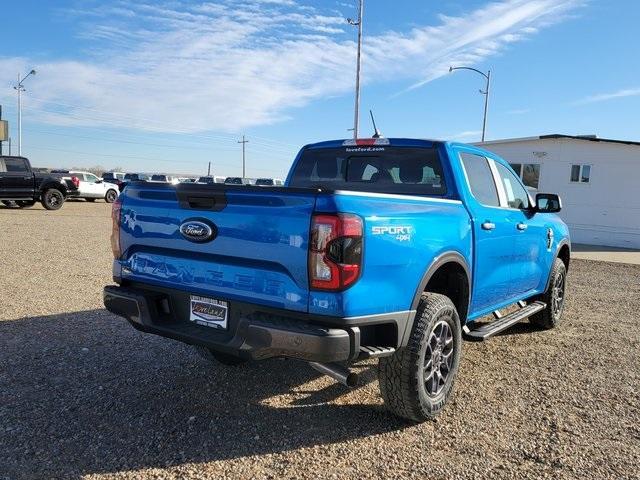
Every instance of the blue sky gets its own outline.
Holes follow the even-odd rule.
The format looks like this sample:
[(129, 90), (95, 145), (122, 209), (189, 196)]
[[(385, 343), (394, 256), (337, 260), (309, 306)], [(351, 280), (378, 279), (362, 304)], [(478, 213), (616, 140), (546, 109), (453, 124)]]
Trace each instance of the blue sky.
[[(101, 165), (135, 171), (203, 174), (211, 160), (215, 175), (238, 175), (242, 166), (239, 136), (246, 133), (248, 176), (284, 176), (298, 148), (305, 143), (348, 136), (352, 125), (356, 30), (344, 20), (357, 15), (353, 0), (249, 0), (138, 2), (23, 0), (3, 3), (2, 44), (0, 51), (0, 100), (14, 140), (17, 136), (15, 91), (11, 88), (18, 73), (34, 68), (39, 72), (25, 82), (23, 121), (23, 152), (35, 165), (63, 167)], [(640, 3), (634, 0), (457, 0), (366, 0), (361, 136), (371, 135), (367, 109), (373, 108), (380, 129), (387, 136), (454, 139), (471, 142), (480, 140), (483, 78), (466, 70), (448, 74), (450, 64), (492, 69), (493, 80), (487, 139), (562, 133), (640, 140), (640, 58), (638, 54)]]

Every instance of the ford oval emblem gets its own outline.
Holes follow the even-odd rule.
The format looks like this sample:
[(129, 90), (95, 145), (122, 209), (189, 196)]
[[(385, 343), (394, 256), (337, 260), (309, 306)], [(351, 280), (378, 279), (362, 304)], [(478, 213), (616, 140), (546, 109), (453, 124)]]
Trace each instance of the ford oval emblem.
[(187, 220), (180, 225), (180, 232), (184, 238), (192, 242), (201, 243), (211, 241), (216, 235), (215, 227), (202, 221), (196, 220)]

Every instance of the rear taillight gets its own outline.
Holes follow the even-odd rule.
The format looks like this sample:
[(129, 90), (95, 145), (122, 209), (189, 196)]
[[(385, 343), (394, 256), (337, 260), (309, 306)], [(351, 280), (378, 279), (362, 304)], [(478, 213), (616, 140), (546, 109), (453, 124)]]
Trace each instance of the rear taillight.
[(355, 215), (347, 214), (328, 215), (322, 214), (312, 216), (309, 258), (309, 282), (312, 289), (336, 291), (345, 289), (357, 281), (360, 275), (362, 263), (363, 233), (363, 226), (361, 218)]
[(112, 230), (110, 239), (111, 241), (111, 246), (114, 258), (118, 260), (121, 256), (120, 235), (121, 214), (122, 204), (119, 196), (112, 205)]
[(76, 176), (72, 176), (71, 179), (71, 181), (76, 188), (79, 188), (80, 182), (79, 178)]

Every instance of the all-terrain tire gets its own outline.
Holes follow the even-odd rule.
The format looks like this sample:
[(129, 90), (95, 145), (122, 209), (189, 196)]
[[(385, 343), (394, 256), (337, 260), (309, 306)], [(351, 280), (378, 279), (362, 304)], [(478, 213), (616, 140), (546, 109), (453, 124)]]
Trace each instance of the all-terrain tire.
[(229, 366), (233, 366), (240, 365), (246, 363), (246, 360), (235, 356), (223, 353), (215, 352), (206, 347), (195, 345), (192, 347), (195, 349), (199, 356), (209, 361), (213, 361)]
[(113, 189), (109, 189), (105, 194), (104, 200), (108, 203), (114, 203), (118, 196), (118, 192), (117, 191)]
[(547, 307), (529, 318), (530, 323), (544, 329), (552, 329), (560, 324), (566, 296), (566, 278), (567, 272), (565, 264), (560, 258), (556, 258), (553, 265), (549, 284), (547, 290), (535, 299), (546, 303)]
[(44, 208), (48, 210), (57, 210), (61, 208), (65, 200), (63, 193), (59, 190), (55, 188), (51, 188), (42, 193), (41, 203)]
[[(381, 394), (388, 409), (397, 416), (418, 422), (422, 422), (433, 418), (439, 414), (446, 404), (452, 392), (461, 356), (462, 338), (460, 320), (455, 307), (449, 298), (441, 294), (425, 293), (420, 300), (407, 346), (399, 349), (390, 357), (384, 357), (379, 360), (378, 375)], [(446, 375), (443, 380), (438, 375), (437, 388), (434, 383), (433, 368), (443, 358), (447, 359)], [(452, 343), (442, 342), (450, 346), (450, 351), (446, 345), (438, 355), (438, 333), (446, 332)]]

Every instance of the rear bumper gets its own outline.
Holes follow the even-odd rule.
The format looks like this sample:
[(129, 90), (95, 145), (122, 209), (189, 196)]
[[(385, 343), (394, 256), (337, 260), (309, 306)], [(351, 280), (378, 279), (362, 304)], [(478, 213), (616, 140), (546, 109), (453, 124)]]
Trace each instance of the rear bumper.
[[(177, 340), (189, 344), (205, 346), (215, 351), (249, 359), (264, 359), (274, 357), (287, 357), (316, 362), (337, 362), (357, 359), (360, 353), (360, 328), (352, 322), (344, 322), (344, 326), (336, 326), (340, 319), (328, 318), (324, 321), (308, 322), (292, 311), (268, 309), (255, 305), (239, 302), (230, 302), (229, 309), (228, 329), (223, 331), (193, 323), (188, 320), (189, 294), (181, 291), (165, 289), (149, 289), (114, 286), (106, 286), (104, 290), (104, 304), (109, 311), (125, 318), (138, 330)], [(371, 318), (359, 317), (357, 324), (372, 324)]]

